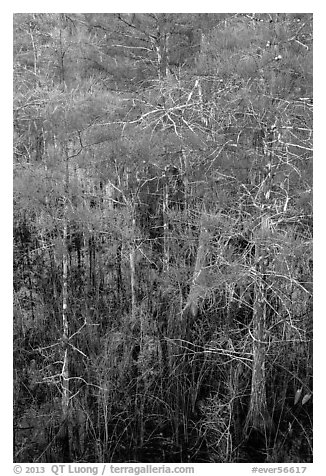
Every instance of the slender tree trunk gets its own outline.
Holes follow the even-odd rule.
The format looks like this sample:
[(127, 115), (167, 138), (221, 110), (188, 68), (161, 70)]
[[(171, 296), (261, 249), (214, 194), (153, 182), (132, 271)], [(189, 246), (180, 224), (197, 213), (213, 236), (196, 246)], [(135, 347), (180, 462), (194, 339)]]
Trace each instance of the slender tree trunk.
[(69, 377), (69, 354), (68, 347), (69, 335), (68, 306), (68, 227), (67, 220), (68, 202), (69, 180), (69, 174), (68, 151), (66, 148), (65, 153), (65, 169), (66, 167), (65, 176), (65, 197), (63, 221), (63, 243), (62, 272), (62, 279), (63, 283), (62, 292), (62, 320), (63, 332), (62, 339), (64, 356), (63, 354), (62, 381), (62, 413), (63, 421), (62, 436), (61, 440), (62, 444), (62, 451), (63, 461), (66, 462), (71, 461), (69, 430), (69, 406), (70, 400)]
[(209, 233), (207, 227), (205, 223), (205, 216), (203, 216), (201, 226), (196, 259), (194, 272), (193, 276), (192, 283), (185, 307), (182, 314), (183, 316), (190, 315), (194, 320), (198, 314), (199, 302), (204, 296), (206, 292), (205, 277), (205, 268), (207, 249), (208, 244), (209, 240)]
[(62, 405), (63, 427), (62, 443), (63, 457), (64, 462), (71, 461), (70, 454), (69, 421), (69, 403), (70, 399), (69, 380), (69, 354), (68, 349), (69, 329), (69, 325), (67, 313), (68, 305), (68, 254), (66, 244), (67, 246), (67, 223), (64, 223), (63, 234), (63, 276), (62, 311), (63, 337), (62, 336), (64, 354), (63, 358), (62, 379)]
[(92, 233), (91, 237), (89, 239), (89, 271), (90, 289), (95, 292), (96, 284), (96, 271), (95, 266), (96, 256), (95, 239), (92, 230), (91, 234)]
[(169, 46), (170, 36), (170, 32), (165, 32), (164, 38), (163, 51), (163, 62), (162, 67), (163, 73), (165, 77), (168, 77), (170, 73), (169, 66), (170, 59), (169, 58)]
[(166, 20), (166, 13), (161, 13), (163, 14), (159, 14), (159, 18), (157, 30), (157, 38), (155, 46), (156, 50), (158, 69), (158, 76), (160, 80), (166, 78), (169, 74), (169, 45), (170, 33), (167, 29)]
[(116, 255), (116, 284), (117, 300), (120, 306), (121, 306), (123, 301), (123, 297), (122, 292), (123, 294), (123, 289), (122, 282), (123, 284), (122, 273), (122, 242), (118, 244)]
[(169, 266), (170, 257), (169, 256), (168, 230), (169, 230), (168, 218), (169, 196), (169, 190), (168, 177), (165, 177), (163, 188), (163, 272), (168, 270)]
[(29, 28), (29, 33), (32, 45), (33, 53), (33, 55), (34, 65), (33, 65), (35, 80), (37, 77), (38, 81), (38, 85), (41, 86), (40, 77), (38, 67), (38, 57), (39, 59), (38, 49), (35, 41), (35, 37), (33, 33), (33, 28), (32, 23), (30, 23)]
[(269, 253), (264, 244), (264, 238), (267, 238), (270, 233), (270, 221), (269, 204), (271, 201), (272, 185), (272, 171), (273, 151), (274, 133), (272, 132), (267, 135), (267, 140), (264, 144), (265, 166), (265, 170), (260, 187), (261, 196), (260, 219), (260, 229), (257, 237), (255, 249), (256, 277), (254, 288), (253, 321), (252, 324), (252, 353), (253, 357), (252, 368), (251, 397), (245, 427), (247, 434), (252, 428), (267, 436), (272, 426), (272, 421), (268, 412), (267, 404), (266, 385), (266, 356), (267, 350), (266, 331), (268, 304), (267, 287), (266, 276), (269, 263)]
[(136, 229), (135, 218), (135, 214), (134, 207), (132, 207), (132, 238), (130, 248), (129, 261), (130, 259), (130, 272), (131, 294), (131, 318), (133, 322), (136, 318), (136, 308), (137, 304), (136, 295), (136, 278), (135, 255), (136, 251), (135, 234)]

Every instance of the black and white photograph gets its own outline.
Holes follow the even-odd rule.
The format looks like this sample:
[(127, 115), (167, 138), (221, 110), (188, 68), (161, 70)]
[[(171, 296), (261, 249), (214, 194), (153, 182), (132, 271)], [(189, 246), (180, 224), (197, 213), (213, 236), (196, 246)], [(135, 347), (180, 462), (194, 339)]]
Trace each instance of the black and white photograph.
[(53, 469), (58, 463), (75, 465), (84, 473), (97, 464), (179, 465), (180, 473), (199, 463), (250, 463), (248, 470), (256, 464), (284, 464), (289, 473), (301, 473), (313, 460), (313, 25), (314, 13), (18, 13), (13, 13), (13, 414), (13, 463)]

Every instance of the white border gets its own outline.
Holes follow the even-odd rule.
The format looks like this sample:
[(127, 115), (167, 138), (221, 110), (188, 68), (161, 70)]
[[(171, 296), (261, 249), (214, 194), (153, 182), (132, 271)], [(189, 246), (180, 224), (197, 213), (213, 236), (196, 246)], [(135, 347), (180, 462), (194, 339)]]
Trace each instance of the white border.
[[(118, 3), (120, 12), (213, 12), (222, 11), (231, 13), (240, 11), (257, 12), (303, 12), (314, 13), (314, 128), (315, 132), (314, 147), (314, 314), (314, 462), (306, 471), (307, 476), (325, 474), (324, 460), (326, 455), (325, 418), (325, 349), (324, 340), (326, 336), (325, 322), (326, 316), (324, 298), (326, 291), (324, 242), (326, 237), (324, 225), (326, 200), (325, 195), (325, 165), (326, 159), (324, 139), (325, 135), (324, 127), (326, 106), (324, 98), (325, 94), (325, 52), (326, 12), (322, 2), (284, 1), (275, 1), (270, 4), (259, 2), (209, 2), (165, 1), (161, 3), (147, 2), (123, 2)], [(0, 33), (2, 75), (1, 88), (2, 100), (1, 129), (1, 183), (0, 188), (1, 218), (0, 249), (2, 253), (1, 282), (1, 317), (2, 321), (1, 350), (1, 437), (1, 455), (0, 466), (2, 474), (12, 474), (12, 344), (12, 182), (12, 14), (19, 12), (96, 12), (113, 12), (118, 10), (112, 2), (97, 2), (63, 1), (59, 0), (55, 2), (34, 1), (28, 2), (14, 1), (9, 5), (2, 5), (2, 26)], [(227, 474), (244, 475), (251, 473), (252, 464), (195, 464), (195, 474)], [(274, 465), (256, 465), (262, 467), (288, 466), (285, 463)], [(304, 466), (291, 464), (290, 466)]]

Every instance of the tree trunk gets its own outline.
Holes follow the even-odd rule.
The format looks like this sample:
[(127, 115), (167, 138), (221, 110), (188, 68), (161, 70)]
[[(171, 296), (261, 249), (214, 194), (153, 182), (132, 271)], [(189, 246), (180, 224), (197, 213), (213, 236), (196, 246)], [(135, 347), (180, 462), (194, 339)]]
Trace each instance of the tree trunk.
[(68, 154), (66, 150), (65, 158), (66, 162), (65, 193), (66, 192), (64, 208), (63, 225), (63, 236), (62, 279), (63, 283), (62, 292), (62, 322), (63, 330), (62, 339), (64, 356), (63, 354), (62, 381), (62, 417), (63, 421), (62, 426), (62, 434), (61, 438), (63, 462), (71, 461), (70, 449), (69, 426), (69, 404), (70, 400), (69, 377), (69, 353), (68, 349), (69, 333), (69, 325), (67, 313), (68, 307), (68, 236), (67, 211), (69, 180)]
[(264, 261), (259, 254), (259, 246), (256, 245), (256, 258), (261, 261), (257, 265), (257, 271), (256, 280), (254, 286), (254, 296), (252, 330), (252, 369), (251, 392), (249, 408), (246, 424), (246, 434), (252, 429), (258, 430), (262, 435), (266, 435), (269, 425), (270, 420), (267, 409), (266, 384), (265, 362), (266, 358), (266, 327), (267, 309), (266, 294), (265, 267)]
[(209, 233), (207, 227), (205, 223), (205, 216), (203, 216), (202, 219), (200, 234), (194, 271), (191, 288), (187, 300), (187, 302), (182, 314), (182, 320), (188, 313), (194, 320), (198, 314), (199, 302), (205, 295), (206, 291), (205, 276), (205, 266), (207, 250), (207, 246), (209, 241)]
[(89, 288), (93, 291), (95, 291), (96, 285), (96, 277), (95, 262), (96, 258), (95, 239), (92, 230), (92, 235), (89, 239), (89, 278), (90, 284)]
[(167, 271), (169, 266), (169, 253), (168, 232), (169, 227), (168, 220), (169, 195), (169, 186), (168, 179), (166, 176), (163, 186), (163, 272)]
[(121, 307), (123, 300), (123, 288), (122, 267), (122, 243), (121, 241), (117, 247), (116, 258), (116, 283), (117, 301)]
[(130, 272), (131, 294), (131, 318), (133, 322), (136, 318), (136, 307), (137, 303), (136, 296), (136, 278), (135, 255), (136, 251), (135, 240), (135, 227), (136, 229), (135, 220), (135, 216), (134, 207), (132, 207), (132, 238), (130, 246), (130, 253), (129, 257), (130, 261)]
[(159, 14), (159, 17), (157, 31), (157, 35), (156, 46), (155, 44), (157, 58), (158, 68), (158, 76), (160, 80), (167, 77), (169, 74), (169, 45), (170, 33), (167, 29), (166, 14), (162, 13), (164, 14)]
[(265, 171), (260, 184), (261, 199), (260, 214), (260, 229), (257, 237), (255, 249), (256, 277), (254, 288), (253, 321), (252, 324), (252, 353), (253, 357), (252, 368), (251, 394), (249, 408), (246, 421), (245, 429), (247, 434), (253, 429), (259, 431), (263, 436), (267, 436), (272, 426), (272, 421), (267, 409), (266, 382), (266, 374), (265, 365), (267, 348), (266, 335), (267, 312), (268, 304), (266, 274), (269, 260), (268, 255), (268, 251), (264, 245), (264, 240), (270, 233), (270, 221), (268, 209), (269, 202), (271, 201), (272, 183), (272, 170), (273, 148), (274, 135), (272, 131), (267, 137), (267, 141), (264, 143)]

